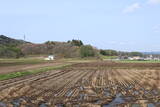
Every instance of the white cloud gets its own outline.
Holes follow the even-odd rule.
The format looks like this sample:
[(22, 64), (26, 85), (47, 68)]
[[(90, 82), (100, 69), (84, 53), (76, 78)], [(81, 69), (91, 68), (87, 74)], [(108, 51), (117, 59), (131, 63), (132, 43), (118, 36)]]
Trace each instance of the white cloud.
[(123, 13), (129, 13), (133, 12), (138, 9), (142, 7), (141, 6), (139, 3), (135, 3), (127, 7), (123, 10)]
[(148, 5), (146, 4), (152, 5), (156, 5), (160, 4), (160, 0), (146, 0), (146, 2), (142, 3), (141, 4), (137, 2), (138, 3), (134, 3), (129, 6), (126, 7), (123, 11), (123, 13), (131, 13), (135, 11), (140, 8), (142, 8), (146, 6)]
[(160, 0), (148, 0), (148, 4), (157, 5), (155, 4), (160, 4)]

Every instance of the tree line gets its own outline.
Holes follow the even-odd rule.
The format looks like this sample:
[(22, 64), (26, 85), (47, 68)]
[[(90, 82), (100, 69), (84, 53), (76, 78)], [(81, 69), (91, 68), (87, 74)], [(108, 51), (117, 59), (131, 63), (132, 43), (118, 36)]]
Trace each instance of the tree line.
[(102, 50), (101, 48), (100, 53), (101, 55), (108, 56), (126, 56), (131, 57), (138, 56), (142, 57), (143, 55), (143, 53), (139, 52), (124, 52), (113, 50)]

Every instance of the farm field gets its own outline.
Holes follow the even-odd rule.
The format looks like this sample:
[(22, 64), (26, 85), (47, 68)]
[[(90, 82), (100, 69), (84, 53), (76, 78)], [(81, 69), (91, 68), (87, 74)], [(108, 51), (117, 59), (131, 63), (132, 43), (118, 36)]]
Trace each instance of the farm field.
[(24, 76), (10, 79), (0, 81), (0, 107), (61, 107), (160, 107), (160, 63), (122, 63), (108, 61), (86, 62), (81, 63), (79, 62), (66, 67), (61, 69), (49, 70), (48, 71)]
[(21, 72), (29, 70), (33, 70), (41, 68), (52, 67), (62, 65), (75, 63), (82, 62), (92, 62), (96, 60), (90, 60), (86, 59), (88, 60), (76, 59), (63, 59), (50, 61), (46, 61), (42, 59), (25, 58), (24, 58), (20, 59), (0, 59), (0, 75), (3, 74), (7, 74), (15, 72)]

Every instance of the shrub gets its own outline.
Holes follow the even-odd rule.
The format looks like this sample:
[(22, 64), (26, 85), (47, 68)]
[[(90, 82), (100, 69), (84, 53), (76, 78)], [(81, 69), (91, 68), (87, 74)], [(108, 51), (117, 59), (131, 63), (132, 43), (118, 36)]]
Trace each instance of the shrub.
[(21, 50), (21, 49), (18, 48), (13, 46), (2, 46), (1, 44), (0, 49), (0, 57), (12, 58), (10, 57), (18, 58), (22, 56), (24, 56), (24, 55)]
[(80, 50), (80, 54), (82, 58), (87, 57), (93, 57), (97, 54), (96, 53), (92, 46), (88, 45), (83, 45), (85, 46), (81, 46)]
[(102, 55), (106, 55), (107, 54), (105, 50), (100, 50), (100, 54)]
[(134, 56), (143, 56), (143, 54), (139, 52), (131, 52), (130, 51), (129, 56), (133, 57)]
[(113, 50), (100, 50), (100, 54), (106, 56), (117, 56), (118, 55), (117, 51)]

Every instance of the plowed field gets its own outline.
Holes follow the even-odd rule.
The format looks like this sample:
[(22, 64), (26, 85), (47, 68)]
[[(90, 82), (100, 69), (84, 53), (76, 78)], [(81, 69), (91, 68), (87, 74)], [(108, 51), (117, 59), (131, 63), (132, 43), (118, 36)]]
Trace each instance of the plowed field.
[(96, 62), (94, 63), (90, 63), (76, 64), (64, 69), (45, 72), (38, 74), (21, 77), (2, 81), (0, 81), (0, 107), (55, 107), (53, 106), (60, 107), (119, 107), (160, 107), (160, 73), (159, 64), (132, 64), (105, 62)]

